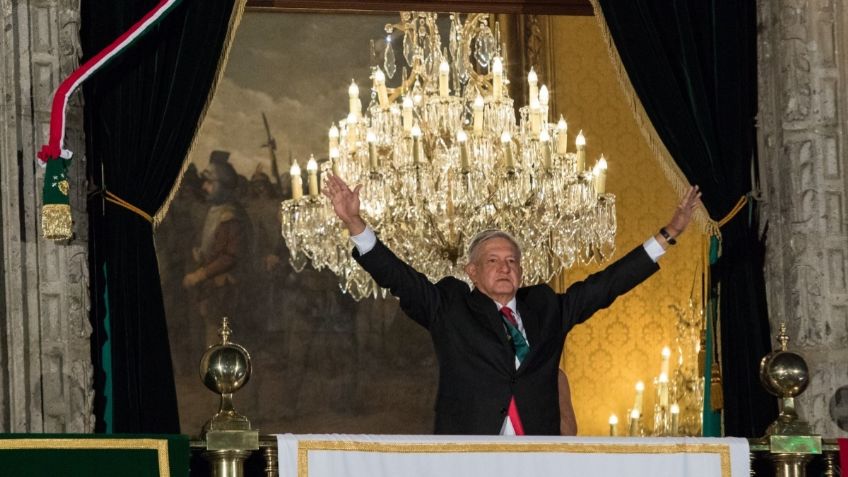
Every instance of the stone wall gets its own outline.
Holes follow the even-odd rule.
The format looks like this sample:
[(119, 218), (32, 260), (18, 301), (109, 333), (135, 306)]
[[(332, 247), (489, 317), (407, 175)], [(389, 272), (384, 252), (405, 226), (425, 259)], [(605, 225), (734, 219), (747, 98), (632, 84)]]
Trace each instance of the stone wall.
[(815, 432), (833, 437), (846, 434), (847, 427), (839, 428), (835, 419), (848, 403), (835, 398), (836, 389), (848, 385), (848, 274), (848, 232), (846, 228), (845, 175), (846, 98), (848, 13), (842, 2), (831, 0), (759, 0), (758, 5), (759, 32), (759, 150), (762, 202), (767, 225), (766, 279), (769, 311), (773, 335), (781, 322), (786, 322), (791, 337), (790, 348), (801, 352), (806, 358), (811, 371), (810, 387), (799, 399), (800, 414), (812, 423)]
[(92, 432), (94, 428), (92, 378), (89, 338), (90, 334), (88, 281), (86, 195), (81, 101), (75, 95), (67, 113), (68, 125), (65, 146), (76, 154), (70, 177), (76, 236), (68, 242), (54, 243), (40, 237), (40, 193), (44, 171), (36, 164), (35, 153), (47, 139), (52, 94), (60, 81), (74, 69), (81, 54), (78, 38), (79, 24), (79, 3), (71, 0), (0, 0), (0, 192), (0, 217), (2, 221), (2, 313), (0, 327), (0, 432)]

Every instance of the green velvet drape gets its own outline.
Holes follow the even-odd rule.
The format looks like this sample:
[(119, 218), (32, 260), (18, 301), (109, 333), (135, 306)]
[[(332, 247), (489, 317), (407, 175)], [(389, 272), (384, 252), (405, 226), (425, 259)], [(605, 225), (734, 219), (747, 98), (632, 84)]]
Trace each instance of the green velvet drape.
[[(705, 206), (714, 220), (722, 219), (740, 198), (750, 191), (756, 153), (755, 118), (757, 107), (756, 74), (756, 5), (754, 0), (598, 0), (612, 37), (631, 82), (658, 134), (679, 167), (690, 182), (701, 187)], [(758, 235), (757, 215), (744, 210), (722, 229), (723, 254), (713, 268), (711, 275), (720, 294), (721, 355), (723, 368), (725, 435), (754, 437), (761, 435), (776, 415), (776, 401), (759, 385), (758, 366), (760, 358), (771, 350), (763, 273), (764, 239)]]
[[(87, 81), (83, 88), (88, 177), (91, 187), (99, 190), (89, 199), (91, 297), (92, 348), (95, 376), (97, 431), (107, 431), (105, 419), (111, 410), (111, 432), (174, 433), (179, 431), (176, 396), (165, 316), (151, 223), (135, 213), (103, 200), (105, 189), (153, 216), (163, 203), (177, 179), (214, 81), (236, 0), (185, 0), (152, 31), (135, 42), (132, 47)], [(92, 56), (136, 22), (158, 2), (153, 0), (81, 1), (81, 44), (86, 57)], [(104, 327), (107, 308), (110, 318), (111, 369), (105, 367), (102, 352), (107, 333)], [(113, 402), (104, 400), (104, 385), (107, 375), (111, 375)]]

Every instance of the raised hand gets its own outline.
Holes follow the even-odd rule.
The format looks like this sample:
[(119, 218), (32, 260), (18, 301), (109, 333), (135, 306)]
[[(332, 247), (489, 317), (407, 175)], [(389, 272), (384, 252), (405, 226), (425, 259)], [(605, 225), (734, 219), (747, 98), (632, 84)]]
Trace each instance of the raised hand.
[(701, 193), (697, 185), (689, 188), (679, 204), (676, 208), (674, 213), (668, 224), (665, 228), (668, 233), (674, 238), (681, 234), (686, 228), (690, 222), (694, 212), (700, 203)]
[(362, 186), (358, 185), (352, 190), (342, 179), (334, 175), (328, 174), (322, 193), (329, 198), (333, 206), (334, 211), (339, 218), (347, 227), (351, 235), (357, 235), (365, 229), (366, 225), (360, 214), (360, 200), (359, 193)]

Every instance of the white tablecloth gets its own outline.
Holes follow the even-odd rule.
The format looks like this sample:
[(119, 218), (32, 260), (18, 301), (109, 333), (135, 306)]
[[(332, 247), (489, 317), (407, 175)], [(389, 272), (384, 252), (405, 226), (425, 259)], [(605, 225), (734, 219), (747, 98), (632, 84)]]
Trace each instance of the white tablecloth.
[(368, 435), (285, 435), (278, 435), (280, 476), (285, 477), (560, 477), (568, 476), (615, 477), (629, 476), (636, 477), (678, 476), (707, 477), (748, 477), (750, 464), (747, 440), (739, 438), (623, 438), (581, 437), (432, 436)]

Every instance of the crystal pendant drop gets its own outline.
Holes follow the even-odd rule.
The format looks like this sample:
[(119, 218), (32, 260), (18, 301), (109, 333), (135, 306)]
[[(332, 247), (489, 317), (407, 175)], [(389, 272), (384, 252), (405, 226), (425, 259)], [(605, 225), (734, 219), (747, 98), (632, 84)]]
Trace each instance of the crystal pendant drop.
[(383, 64), (384, 70), (388, 78), (393, 78), (393, 77), (397, 70), (396, 59), (393, 47), (391, 43), (391, 37), (387, 35), (386, 40), (386, 45), (384, 55), (384, 60)]
[(453, 59), (458, 58), (459, 48), (458, 36), (457, 27), (457, 21), (453, 15), (451, 15), (451, 21), (449, 35), (449, 51)]
[(474, 55), (479, 64), (484, 68), (488, 67), (489, 62), (495, 53), (496, 47), (496, 41), (492, 32), (487, 23), (484, 22), (475, 40), (475, 51)]
[(413, 59), (415, 52), (415, 34), (414, 30), (410, 29), (405, 32), (403, 39), (403, 54), (404, 58), (409, 65), (413, 65)]

